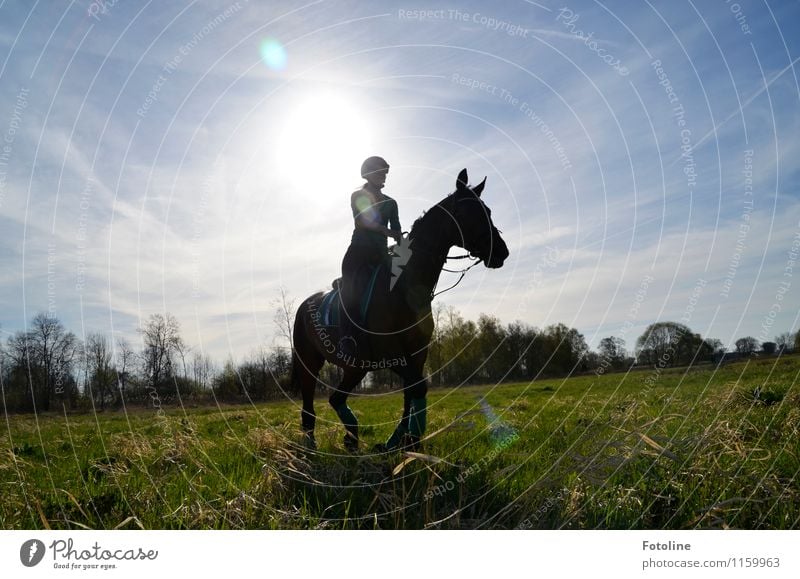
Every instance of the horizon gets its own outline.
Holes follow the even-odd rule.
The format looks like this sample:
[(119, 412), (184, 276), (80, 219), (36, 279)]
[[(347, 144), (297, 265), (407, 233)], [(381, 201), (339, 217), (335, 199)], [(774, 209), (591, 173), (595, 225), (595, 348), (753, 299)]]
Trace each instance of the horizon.
[[(800, 328), (799, 283), (792, 278), (800, 249), (800, 85), (797, 74), (800, 4), (762, 7), (750, 2), (709, 6), (527, 2), (488, 7), (476, 2), (395, 5), (352, 2), (260, 5), (241, 0), (175, 6), (85, 2), (58, 8), (0, 5), (0, 222), (3, 234), (0, 334), (3, 342), (41, 310), (54, 313), (79, 338), (96, 331), (138, 344), (136, 330), (153, 312), (175, 314), (187, 343), (217, 360), (242, 359), (257, 347), (275, 344), (272, 303), (283, 286), (297, 303), (336, 279), (353, 227), (349, 204), (362, 158), (378, 153), (391, 164), (385, 192), (397, 201), (404, 231), (426, 209), (453, 191), (457, 172), (466, 166), (474, 184), (487, 176), (484, 198), (512, 253), (502, 269), (475, 268), (441, 300), (469, 320), (481, 313), (542, 328), (561, 322), (580, 331), (593, 351), (607, 335), (625, 338), (628, 351), (650, 323), (680, 320), (705, 338), (719, 338), (730, 352), (736, 339), (751, 335), (762, 343)], [(458, 276), (444, 273), (439, 287), (448, 287)]]

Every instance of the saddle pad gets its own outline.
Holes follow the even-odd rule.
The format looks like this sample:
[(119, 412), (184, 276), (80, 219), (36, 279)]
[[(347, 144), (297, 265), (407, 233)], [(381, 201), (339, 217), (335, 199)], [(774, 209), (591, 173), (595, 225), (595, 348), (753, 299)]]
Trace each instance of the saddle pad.
[(326, 293), (323, 297), (320, 307), (321, 321), (324, 326), (339, 326), (339, 306), (340, 302), (339, 297), (339, 289), (337, 288)]
[[(340, 310), (341, 300), (339, 299), (340, 291), (340, 278), (333, 282), (334, 289), (324, 294), (320, 307), (320, 311), (321, 323), (325, 326), (340, 326)], [(362, 320), (366, 320), (366, 316), (381, 268), (381, 266), (374, 267), (368, 283), (362, 294), (360, 302), (360, 314)]]

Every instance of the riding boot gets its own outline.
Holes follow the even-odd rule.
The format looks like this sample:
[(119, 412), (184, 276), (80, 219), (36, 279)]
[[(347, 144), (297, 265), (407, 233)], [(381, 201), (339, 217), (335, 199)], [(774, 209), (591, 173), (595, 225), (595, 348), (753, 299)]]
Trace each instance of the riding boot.
[(359, 284), (359, 279), (345, 281), (340, 296), (341, 300), (340, 323), (340, 337), (338, 348), (341, 355), (345, 360), (353, 360), (357, 357), (358, 349), (359, 329), (362, 323), (360, 316), (359, 299), (360, 295)]

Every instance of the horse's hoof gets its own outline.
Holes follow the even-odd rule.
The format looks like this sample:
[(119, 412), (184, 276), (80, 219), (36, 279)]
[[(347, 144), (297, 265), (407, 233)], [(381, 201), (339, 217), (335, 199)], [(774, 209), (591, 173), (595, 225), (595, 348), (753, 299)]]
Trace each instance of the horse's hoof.
[(353, 454), (358, 452), (359, 448), (359, 440), (349, 435), (346, 435), (344, 439), (344, 446), (347, 452)]
[(313, 451), (317, 451), (317, 444), (313, 435), (305, 435), (303, 438), (303, 445), (305, 449)]
[(404, 451), (419, 452), (421, 451), (421, 445), (420, 438), (416, 436), (410, 434), (406, 434), (401, 442), (401, 446)]

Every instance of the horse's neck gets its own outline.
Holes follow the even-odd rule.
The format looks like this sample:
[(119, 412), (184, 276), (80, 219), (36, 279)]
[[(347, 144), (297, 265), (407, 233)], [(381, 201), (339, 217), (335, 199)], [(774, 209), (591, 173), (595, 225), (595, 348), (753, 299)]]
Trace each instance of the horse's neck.
[(412, 253), (406, 269), (408, 276), (409, 285), (417, 291), (425, 290), (427, 295), (431, 295), (437, 283), (451, 246), (444, 241), (434, 242), (429, 238), (415, 237), (410, 247)]

